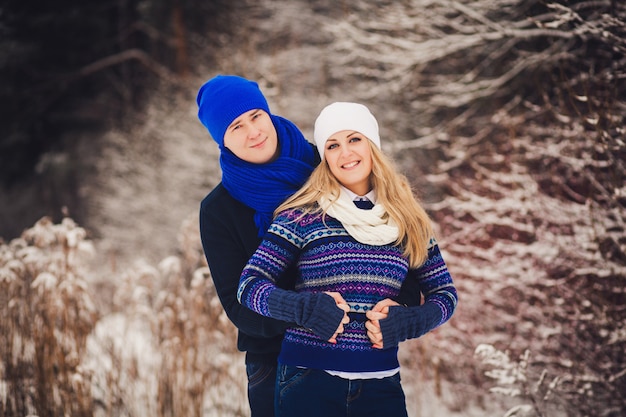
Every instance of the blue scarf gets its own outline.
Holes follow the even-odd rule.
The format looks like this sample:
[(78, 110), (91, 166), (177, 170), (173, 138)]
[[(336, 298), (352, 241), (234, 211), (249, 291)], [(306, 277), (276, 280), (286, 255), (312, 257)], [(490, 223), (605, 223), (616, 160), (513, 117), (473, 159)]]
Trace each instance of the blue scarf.
[(244, 161), (236, 156), (226, 148), (221, 149), (220, 163), (222, 172), (222, 183), (232, 197), (255, 210), (254, 220), (257, 227), (259, 236), (263, 236), (272, 221), (274, 210), (284, 201), (299, 189), (309, 177), (316, 165), (315, 151), (310, 143), (306, 140), (301, 132), (292, 122), (279, 116), (270, 115), (277, 132), (280, 154), (274, 161), (264, 164), (255, 164)]

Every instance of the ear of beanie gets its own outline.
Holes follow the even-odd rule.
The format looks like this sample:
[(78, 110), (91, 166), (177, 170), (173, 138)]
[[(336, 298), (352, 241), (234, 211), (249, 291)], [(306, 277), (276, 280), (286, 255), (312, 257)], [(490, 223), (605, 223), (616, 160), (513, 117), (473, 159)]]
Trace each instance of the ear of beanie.
[(250, 110), (261, 109), (270, 114), (269, 106), (257, 83), (235, 75), (218, 75), (208, 81), (200, 88), (196, 99), (198, 107), (198, 117), (201, 122), (208, 130), (212, 138), (222, 147), (225, 133), (229, 125), (242, 114)]
[(348, 130), (356, 131), (364, 135), (380, 149), (381, 147), (379, 132), (379, 127), (376, 119), (366, 106), (358, 103), (344, 102), (335, 102), (325, 107), (320, 113), (315, 122), (314, 129), (314, 140), (322, 159), (324, 159), (324, 154), (325, 144), (328, 138), (339, 131)]

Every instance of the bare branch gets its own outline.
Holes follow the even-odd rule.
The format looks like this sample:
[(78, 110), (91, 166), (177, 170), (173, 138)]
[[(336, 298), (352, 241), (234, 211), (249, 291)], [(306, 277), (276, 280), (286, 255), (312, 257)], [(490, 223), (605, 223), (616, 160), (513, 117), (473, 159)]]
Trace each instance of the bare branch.
[(130, 49), (119, 53), (106, 57), (81, 68), (76, 74), (79, 76), (85, 76), (128, 61), (135, 60), (139, 61), (142, 65), (162, 78), (173, 79), (175, 78), (174, 74), (165, 67), (153, 60), (148, 54), (141, 50), (137, 49)]

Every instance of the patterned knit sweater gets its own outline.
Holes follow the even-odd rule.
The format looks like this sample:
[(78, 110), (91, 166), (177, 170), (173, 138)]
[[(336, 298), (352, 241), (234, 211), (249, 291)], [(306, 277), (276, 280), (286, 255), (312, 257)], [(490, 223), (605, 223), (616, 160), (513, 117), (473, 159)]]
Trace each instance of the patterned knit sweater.
[[(300, 210), (289, 210), (278, 215), (269, 229), (263, 241), (242, 272), (238, 293), (239, 303), (262, 315), (299, 324), (286, 331), (279, 358), (280, 363), (300, 367), (349, 372), (368, 372), (390, 370), (398, 367), (397, 352), (399, 341), (420, 336), (442, 324), (450, 318), (456, 306), (457, 294), (450, 275), (434, 240), (429, 247), (427, 260), (418, 269), (410, 269), (401, 248), (392, 245), (372, 246), (355, 241), (337, 220), (329, 216), (311, 215), (301, 216)], [(396, 297), (404, 279), (417, 279), (425, 303), (414, 307), (392, 307), (386, 320), (380, 320), (385, 350), (373, 348), (365, 330), (366, 312), (382, 299)], [(350, 305), (350, 323), (344, 326), (344, 332), (338, 335), (336, 345), (328, 342), (341, 322), (344, 313), (324, 291), (338, 291)], [(283, 272), (295, 262), (298, 268), (294, 292), (278, 288)]]

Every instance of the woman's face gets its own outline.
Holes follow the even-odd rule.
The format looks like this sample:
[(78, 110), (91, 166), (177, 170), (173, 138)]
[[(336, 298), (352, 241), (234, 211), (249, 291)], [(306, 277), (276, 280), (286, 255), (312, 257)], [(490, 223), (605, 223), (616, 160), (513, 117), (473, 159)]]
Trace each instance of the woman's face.
[(337, 132), (327, 139), (324, 149), (324, 157), (332, 173), (341, 184), (356, 194), (362, 196), (371, 191), (370, 176), (372, 169), (372, 159), (371, 150), (368, 138), (358, 132), (350, 130), (346, 130)]
[(278, 154), (278, 142), (277, 133), (269, 114), (263, 110), (259, 109), (255, 109), (242, 114), (233, 121), (226, 130), (224, 137), (224, 146), (230, 150), (238, 157), (243, 160), (251, 163), (260, 164), (268, 163), (275, 159)]

